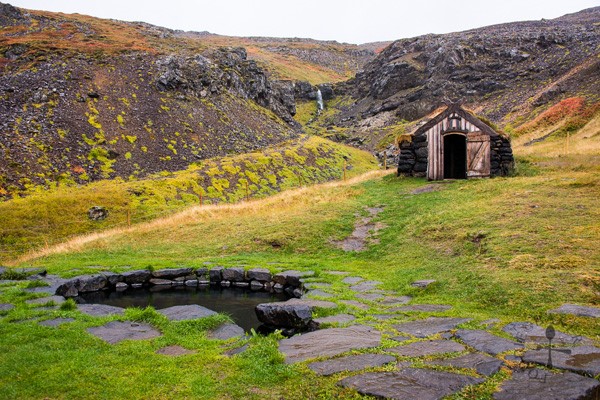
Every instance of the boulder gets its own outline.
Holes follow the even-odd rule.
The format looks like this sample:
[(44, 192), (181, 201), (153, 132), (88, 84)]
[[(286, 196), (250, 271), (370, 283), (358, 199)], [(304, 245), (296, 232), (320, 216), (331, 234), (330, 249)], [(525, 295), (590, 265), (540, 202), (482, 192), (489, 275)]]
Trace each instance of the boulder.
[(220, 282), (222, 279), (222, 275), (223, 267), (214, 267), (216, 268), (212, 268), (209, 272), (209, 276), (210, 282)]
[(134, 271), (129, 271), (122, 274), (125, 283), (130, 284), (139, 284), (144, 283), (149, 281), (152, 276), (151, 272), (147, 270), (136, 270)]
[(278, 284), (282, 285), (301, 286), (301, 278), (310, 276), (314, 275), (314, 271), (302, 271), (288, 270), (290, 271), (285, 271), (277, 274), (273, 277), (273, 281)]
[(312, 320), (312, 310), (308, 305), (302, 304), (286, 304), (286, 302), (277, 302), (275, 303), (265, 303), (257, 305), (255, 309), (258, 318), (260, 322), (270, 327), (290, 329), (304, 330), (308, 329), (309, 324)]
[(263, 282), (267, 282), (271, 281), (272, 277), (270, 272), (268, 269), (264, 268), (255, 268), (247, 271), (247, 274), (248, 280), (255, 281)]
[(154, 271), (151, 273), (154, 278), (156, 278), (168, 280), (172, 280), (179, 277), (184, 277), (192, 273), (192, 268), (179, 268), (175, 269), (165, 269)]
[(234, 282), (243, 282), (245, 279), (245, 272), (244, 268), (238, 267), (234, 267), (236, 268), (227, 268), (222, 270), (222, 279), (227, 281)]
[(76, 279), (77, 283), (76, 285), (78, 292), (82, 293), (93, 292), (103, 289), (108, 285), (108, 281), (105, 275), (91, 275), (87, 276), (81, 276)]

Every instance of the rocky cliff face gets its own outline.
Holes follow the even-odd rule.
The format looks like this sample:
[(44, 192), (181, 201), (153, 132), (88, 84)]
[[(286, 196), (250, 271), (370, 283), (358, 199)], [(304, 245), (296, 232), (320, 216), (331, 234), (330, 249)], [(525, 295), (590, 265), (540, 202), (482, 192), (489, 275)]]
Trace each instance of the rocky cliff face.
[(520, 105), (525, 105), (528, 111), (567, 95), (578, 95), (597, 99), (600, 92), (600, 60), (597, 55), (600, 42), (600, 7), (552, 20), (513, 23), (443, 35), (429, 35), (396, 41), (389, 46), (351, 80), (338, 86), (337, 91), (351, 96), (356, 102), (341, 114), (336, 122), (345, 125), (388, 111), (400, 119), (415, 120), (427, 114), (444, 102), (450, 101), (471, 104), (480, 112), (497, 122), (504, 119)]

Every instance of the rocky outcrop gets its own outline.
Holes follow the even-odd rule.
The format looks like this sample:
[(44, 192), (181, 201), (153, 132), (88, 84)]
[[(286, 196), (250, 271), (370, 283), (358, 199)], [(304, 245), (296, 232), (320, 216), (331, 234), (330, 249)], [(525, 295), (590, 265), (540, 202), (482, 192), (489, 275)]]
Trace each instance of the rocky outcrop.
[(172, 90), (179, 91), (201, 98), (216, 94), (221, 94), (226, 91), (236, 96), (246, 99), (250, 99), (262, 106), (271, 110), (289, 124), (296, 127), (297, 124), (293, 118), (296, 112), (294, 94), (294, 84), (289, 81), (276, 81), (268, 78), (266, 71), (259, 67), (255, 61), (248, 60), (246, 50), (240, 47), (235, 48), (220, 48), (206, 55), (196, 55), (192, 57), (185, 57), (174, 55), (163, 57), (156, 61), (159, 73), (155, 84), (160, 91)]
[(554, 100), (560, 96), (577, 93), (593, 97), (600, 91), (600, 79), (592, 73), (600, 64), (594, 52), (600, 42), (600, 28), (597, 23), (600, 18), (600, 6), (558, 19), (513, 23), (442, 35), (428, 35), (396, 41), (387, 47), (352, 80), (336, 86), (336, 91), (351, 95), (357, 102), (339, 116), (339, 122), (364, 119), (386, 111), (393, 111), (398, 118), (411, 121), (422, 117), (440, 105), (448, 101), (494, 105), (493, 109), (483, 110), (486, 116), (497, 120), (509, 113), (514, 106), (532, 98), (537, 106)]

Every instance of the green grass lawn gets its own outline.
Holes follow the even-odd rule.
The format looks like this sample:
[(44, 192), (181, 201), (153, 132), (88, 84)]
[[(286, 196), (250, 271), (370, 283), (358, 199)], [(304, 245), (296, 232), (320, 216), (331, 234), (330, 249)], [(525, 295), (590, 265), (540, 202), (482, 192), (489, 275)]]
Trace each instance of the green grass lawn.
[[(445, 315), (474, 318), (469, 327), (494, 317), (504, 322), (529, 321), (577, 334), (583, 334), (600, 343), (600, 326), (592, 318), (572, 317), (545, 313), (565, 302), (593, 305), (600, 305), (600, 169), (594, 157), (571, 157), (520, 161), (516, 177), (438, 183), (434, 191), (416, 194), (412, 191), (431, 183), (422, 179), (399, 178), (392, 174), (357, 183), (321, 186), (289, 191), (269, 198), (234, 206), (195, 208), (179, 216), (134, 226), (131, 230), (116, 231), (95, 241), (74, 243), (64, 251), (25, 262), (19, 266), (43, 266), (51, 273), (70, 276), (98, 270), (99, 265), (108, 270), (121, 271), (131, 268), (200, 266), (207, 261), (226, 266), (241, 265), (315, 270), (318, 280), (330, 282), (338, 298), (352, 298), (338, 277), (326, 274), (327, 270), (340, 270), (383, 282), (383, 288), (400, 295), (412, 295), (415, 303), (440, 303), (454, 306)], [(109, 320), (86, 317), (75, 311), (36, 311), (23, 303), (33, 296), (11, 286), (0, 291), (0, 302), (11, 302), (17, 305), (0, 323), (0, 398), (354, 398), (355, 392), (336, 387), (337, 378), (318, 378), (303, 364), (291, 366), (283, 364), (274, 337), (253, 337), (248, 351), (241, 356), (225, 357), (226, 344), (206, 339), (206, 330), (221, 320), (209, 320), (199, 323), (171, 323), (151, 310), (130, 310), (124, 319), (149, 321), (165, 334), (161, 339), (108, 345), (84, 332), (87, 327), (100, 325)], [(346, 253), (330, 243), (350, 234), (357, 219), (371, 206), (385, 207), (375, 220), (385, 226), (377, 234), (378, 243), (372, 243), (364, 253)], [(40, 327), (31, 318), (51, 315), (74, 316), (77, 322), (56, 329)], [(180, 344), (199, 353), (172, 359), (153, 353), (165, 344)], [(485, 385), (458, 398), (490, 398), (495, 382), (507, 378), (503, 371)], [(438, 282), (423, 290), (412, 288), (409, 283), (421, 279), (434, 279)], [(378, 312), (376, 304), (370, 311), (358, 314), (358, 321), (370, 321), (369, 312)], [(395, 345), (386, 332), (381, 350)], [(390, 328), (384, 321), (378, 327), (388, 333)]]

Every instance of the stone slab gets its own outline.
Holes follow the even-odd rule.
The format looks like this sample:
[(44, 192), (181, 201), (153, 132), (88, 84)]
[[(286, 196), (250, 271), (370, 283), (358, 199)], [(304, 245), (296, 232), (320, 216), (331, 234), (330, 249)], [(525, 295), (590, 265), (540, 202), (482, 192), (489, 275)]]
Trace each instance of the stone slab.
[(341, 281), (344, 283), (353, 285), (358, 283), (364, 280), (364, 279), (360, 277), (350, 276), (351, 277), (346, 277)]
[(600, 318), (600, 308), (596, 307), (583, 306), (572, 304), (564, 304), (559, 307), (555, 309), (547, 311), (550, 313), (566, 314), (578, 316), (597, 318)]
[(398, 335), (398, 336), (391, 337), (390, 339), (399, 342), (404, 342), (412, 339), (411, 337), (407, 336)]
[(315, 289), (319, 289), (328, 288), (332, 286), (333, 285), (329, 283), (319, 282), (310, 282), (308, 283), (304, 283), (304, 285), (303, 285), (305, 288), (310, 290)]
[(405, 345), (388, 349), (386, 350), (405, 357), (420, 357), (438, 354), (457, 352), (461, 352), (467, 350), (464, 346), (456, 342), (449, 340), (433, 340), (431, 341), (425, 341), (415, 342)]
[[(553, 348), (551, 354), (553, 367), (580, 373), (584, 373), (593, 376), (600, 374), (600, 348), (592, 346), (582, 346), (570, 348)], [(534, 350), (527, 351), (523, 356), (523, 362), (530, 363), (535, 363), (548, 366), (549, 356), (549, 348)]]
[(52, 302), (56, 305), (60, 305), (66, 301), (64, 297), (55, 295), (56, 296), (52, 296), (34, 299), (28, 300), (25, 302), (30, 305), (44, 305), (50, 302)]
[(225, 323), (220, 326), (216, 329), (210, 332), (208, 335), (211, 339), (224, 340), (235, 338), (243, 337), (245, 334), (245, 330), (236, 324), (232, 323)]
[(356, 292), (366, 292), (374, 289), (379, 285), (383, 283), (379, 281), (364, 281), (350, 287), (349, 289)]
[(376, 293), (360, 293), (356, 295), (357, 298), (365, 300), (374, 301), (382, 298), (383, 296), (382, 294)]
[(156, 354), (164, 355), (169, 356), (179, 356), (184, 355), (195, 354), (196, 352), (177, 345), (172, 345), (170, 346), (162, 347), (156, 351)]
[[(282, 302), (282, 304), (293, 305), (306, 305), (312, 309), (317, 308), (323, 308), (327, 309), (336, 308), (337, 304), (333, 302), (321, 300), (309, 299), (301, 298), (303, 299), (292, 298), (294, 299), (287, 300), (286, 302)], [(269, 303), (272, 304), (274, 303)]]
[(124, 340), (140, 340), (149, 339), (161, 336), (160, 332), (149, 324), (125, 321), (126, 322), (112, 321), (102, 326), (89, 328), (86, 330), (93, 335), (98, 337), (111, 344), (115, 344)]
[(216, 315), (216, 312), (208, 309), (199, 305), (194, 304), (192, 305), (187, 305), (173, 306), (168, 308), (157, 310), (160, 313), (167, 317), (171, 321), (177, 321), (198, 319), (207, 317), (212, 315)]
[(467, 345), (474, 348), (479, 351), (493, 355), (496, 355), (508, 351), (522, 349), (523, 345), (497, 336), (482, 330), (458, 330), (455, 335), (457, 337)]
[(373, 328), (360, 325), (343, 328), (334, 328), (321, 330), (304, 334), (281, 340), (279, 346), (279, 350), (284, 354), (286, 363), (289, 364), (323, 356), (335, 356), (350, 350), (377, 347), (381, 344), (381, 333)]
[(75, 319), (71, 318), (56, 318), (52, 319), (46, 320), (39, 322), (39, 325), (50, 327), (54, 327), (59, 326), (63, 324), (68, 323), (75, 321)]
[(412, 282), (411, 285), (412, 286), (414, 287), (425, 288), (432, 284), (436, 282), (436, 280), (420, 280), (418, 281)]
[(334, 270), (330, 271), (325, 271), (323, 272), (330, 275), (339, 276), (343, 276), (348, 275), (351, 273), (344, 271), (337, 271)]
[(409, 305), (397, 307), (392, 310), (398, 312), (443, 312), (451, 309), (453, 307), (448, 305), (430, 304), (417, 304), (413, 305)]
[(107, 305), (99, 304), (78, 304), (77, 307), (79, 311), (87, 315), (101, 317), (113, 315), (120, 315), (124, 314), (125, 309), (124, 308)]
[(342, 386), (356, 389), (360, 394), (376, 396), (380, 398), (404, 400), (408, 399), (429, 400), (438, 400), (455, 393), (467, 386), (481, 383), (484, 379), (446, 372), (422, 369), (409, 368), (396, 372), (374, 372), (357, 375), (346, 378), (338, 382)]
[(394, 328), (401, 332), (413, 335), (419, 338), (424, 338), (435, 334), (449, 331), (456, 328), (457, 325), (470, 321), (468, 318), (458, 318), (430, 317), (424, 320), (412, 321), (400, 324), (394, 325)]
[(539, 400), (588, 400), (597, 399), (600, 395), (600, 382), (591, 378), (585, 377), (572, 373), (560, 373), (556, 374), (543, 370), (536, 369), (532, 370), (515, 371), (510, 379), (502, 383), (499, 391), (493, 394), (494, 400), (512, 400), (516, 399)]
[(366, 304), (359, 301), (353, 300), (341, 300), (340, 303), (354, 307), (355, 307), (362, 310), (367, 310), (371, 307), (370, 306)]
[(389, 307), (401, 306), (406, 304), (412, 300), (412, 297), (408, 296), (400, 296), (398, 297), (387, 297), (381, 300), (380, 299), (380, 304)]
[[(548, 340), (546, 337), (546, 328), (527, 322), (514, 322), (508, 324), (501, 329), (504, 331), (514, 337), (520, 342), (529, 342), (547, 344)], [(592, 341), (588, 338), (564, 333), (559, 331), (555, 331), (555, 336), (552, 341), (554, 344), (561, 345), (593, 345)]]
[(353, 315), (347, 314), (339, 314), (331, 316), (318, 318), (314, 319), (314, 320), (317, 324), (334, 323), (343, 324), (351, 322), (355, 320), (356, 319)]
[(1, 304), (0, 305), (0, 312), (9, 311), (13, 309), (14, 309), (15, 306), (13, 304), (7, 303), (3, 303)]
[(474, 369), (479, 374), (489, 376), (498, 372), (504, 363), (500, 360), (490, 356), (477, 353), (471, 353), (459, 357), (442, 360), (437, 360), (424, 363), (430, 365), (450, 366), (456, 368), (463, 368)]
[(315, 362), (308, 364), (308, 367), (317, 374), (323, 376), (329, 376), (344, 371), (357, 371), (368, 368), (377, 367), (396, 361), (395, 357), (387, 355), (373, 354), (361, 354), (359, 355), (352, 355), (319, 362)]

